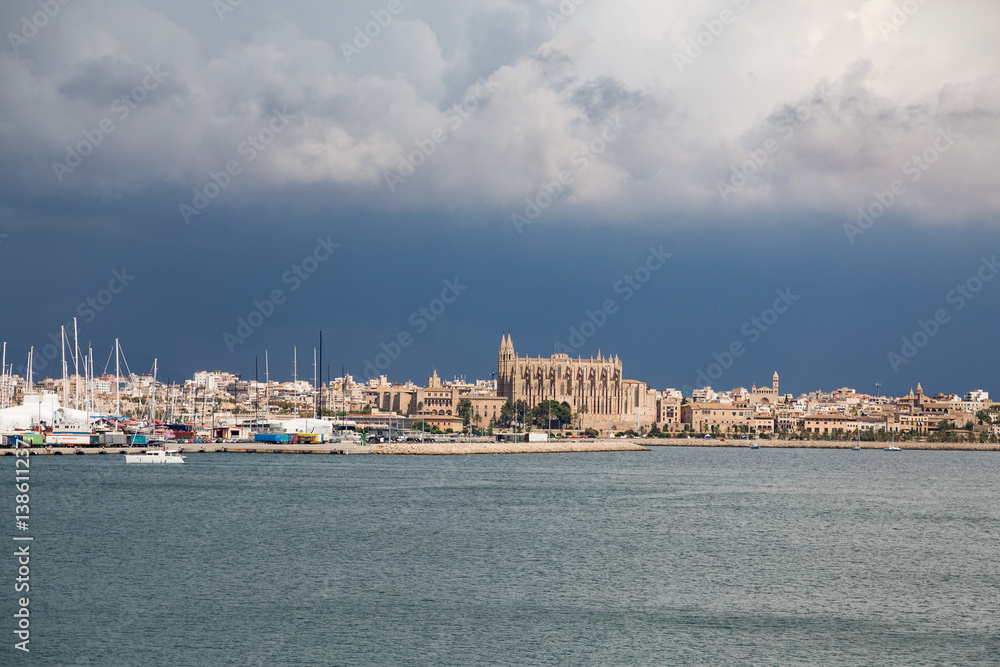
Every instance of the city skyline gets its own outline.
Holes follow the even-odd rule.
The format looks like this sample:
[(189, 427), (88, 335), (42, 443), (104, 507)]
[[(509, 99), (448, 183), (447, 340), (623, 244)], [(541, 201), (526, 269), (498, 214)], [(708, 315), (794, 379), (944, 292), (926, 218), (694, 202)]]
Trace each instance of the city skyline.
[(116, 337), (142, 368), (159, 358), (164, 377), (186, 377), (199, 368), (222, 366), (249, 376), (255, 357), (315, 346), (319, 329), (327, 336), (325, 364), (360, 376), (385, 346), (402, 348), (387, 370), (392, 377), (486, 376), (497, 336), (513, 332), (522, 351), (543, 356), (566, 348), (585, 356), (613, 350), (650, 387), (691, 386), (721, 357), (741, 351), (713, 382), (743, 386), (780, 368), (792, 389), (881, 385), (898, 396), (919, 382), (946, 392), (996, 384), (1000, 361), (991, 351), (1000, 303), (997, 250), (1000, 107), (996, 10), (992, 3), (970, 0), (948, 4), (840, 0), (820, 6), (728, 0), (715, 5), (560, 3), (339, 3), (334, 9), (308, 2), (182, 6), (160, 0), (112, 0), (87, 13), (76, 3), (11, 2), (0, 8), (4, 127), (0, 132), (0, 336), (19, 365), (75, 315), (104, 358)]
[[(253, 371), (247, 374), (222, 365), (199, 368), (187, 376), (175, 377), (163, 374), (163, 365), (158, 361), (157, 384), (164, 386), (182, 385), (205, 373), (230, 373), (246, 382), (279, 385), (297, 380), (314, 386), (320, 382), (315, 373), (318, 369), (318, 347), (294, 347), (288, 355), (265, 350), (256, 358)], [(421, 382), (432, 376), (439, 377), (447, 384), (459, 382), (492, 382), (501, 378), (505, 364), (501, 361), (501, 375), (492, 370), (479, 375), (472, 373), (442, 374), (439, 366), (429, 367), (423, 375), (403, 377), (392, 375), (392, 349), (385, 347), (376, 356), (376, 361), (367, 365), (373, 372), (369, 374), (356, 374), (344, 365), (326, 364), (322, 379), (324, 386), (349, 376), (356, 384), (365, 385), (384, 377), (390, 385), (421, 386)], [(720, 394), (766, 386), (782, 374), (777, 369), (768, 377), (754, 378), (728, 385), (726, 377), (740, 378), (737, 374), (728, 372), (742, 355), (733, 355), (730, 349), (714, 355), (704, 369), (699, 369), (695, 384), (675, 384), (656, 385), (646, 381), (641, 372), (633, 373), (630, 364), (628, 374), (635, 377), (637, 382), (657, 392), (678, 391), (688, 399), (695, 391), (709, 388)], [(850, 383), (833, 386), (809, 386), (807, 381), (799, 379), (803, 386), (786, 392), (787, 384), (779, 394), (796, 397), (817, 393), (833, 393), (846, 388), (866, 396), (902, 397), (923, 384), (918, 378), (914, 385), (896, 392), (879, 380), (868, 388)], [(62, 374), (52, 372), (61, 368), (61, 352), (55, 336), (46, 347), (60, 351), (50, 362), (44, 357), (43, 348), (36, 348), (34, 384), (61, 381)], [(996, 392), (983, 382), (963, 387), (932, 387), (929, 396), (940, 394), (962, 396), (975, 391)], [(119, 378), (151, 378), (152, 370), (129, 366), (122, 344)], [(568, 356), (567, 361), (581, 360), (602, 361), (621, 367), (624, 362), (615, 352), (598, 350), (595, 355)], [(115, 377), (114, 346), (113, 342), (107, 361), (102, 367), (95, 356), (95, 378)], [(26, 365), (15, 361), (8, 345), (8, 372), (26, 381)], [(66, 354), (67, 378), (75, 378), (72, 348), (72, 328), (67, 331)], [(529, 354), (517, 356), (525, 362), (554, 360), (566, 353), (557, 351), (548, 355)], [(81, 358), (86, 358), (87, 348), (81, 343)], [(501, 349), (510, 335), (502, 334)], [(378, 364), (389, 360), (389, 365), (383, 370)], [(497, 387), (496, 392), (503, 396), (505, 390)]]

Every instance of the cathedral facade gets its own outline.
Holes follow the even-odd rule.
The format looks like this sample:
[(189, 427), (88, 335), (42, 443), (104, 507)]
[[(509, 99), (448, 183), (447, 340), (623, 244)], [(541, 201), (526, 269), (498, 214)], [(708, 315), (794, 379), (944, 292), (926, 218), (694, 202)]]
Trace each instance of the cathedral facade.
[(621, 360), (617, 357), (576, 358), (560, 353), (547, 358), (517, 357), (511, 338), (508, 334), (502, 338), (499, 350), (497, 384), (497, 395), (512, 401), (524, 400), (530, 408), (545, 400), (555, 400), (579, 415), (579, 420), (583, 428), (622, 430), (651, 424), (655, 421), (657, 405), (656, 392), (648, 388), (645, 382), (623, 379)]

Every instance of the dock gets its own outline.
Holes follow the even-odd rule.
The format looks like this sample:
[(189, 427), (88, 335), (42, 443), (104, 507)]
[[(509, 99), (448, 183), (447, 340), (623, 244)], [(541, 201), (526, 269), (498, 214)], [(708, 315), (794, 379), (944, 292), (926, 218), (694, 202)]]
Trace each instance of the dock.
[[(183, 454), (200, 453), (222, 453), (245, 454), (249, 453), (276, 454), (326, 454), (347, 455), (370, 454), (373, 447), (347, 442), (338, 442), (315, 444), (281, 444), (257, 442), (233, 443), (223, 443), (167, 443), (165, 448), (179, 451)], [(139, 446), (131, 448), (118, 446), (106, 447), (83, 447), (37, 446), (29, 448), (31, 455), (122, 455), (130, 452), (135, 453), (148, 449), (158, 449), (160, 446)], [(0, 450), (0, 455), (14, 455), (13, 447), (5, 450)]]
[[(554, 453), (575, 453), (649, 451), (647, 447), (636, 442), (622, 439), (608, 440), (581, 440), (555, 439), (542, 442), (499, 443), (488, 439), (443, 442), (374, 443), (363, 446), (359, 443), (347, 442), (336, 442), (313, 444), (286, 444), (255, 442), (233, 443), (167, 443), (166, 448), (179, 450), (183, 454), (206, 453), (263, 454), (415, 455), (535, 454)], [(122, 455), (130, 451), (134, 453), (149, 449), (157, 449), (159, 446), (139, 447), (81, 447), (38, 446), (30, 448), (31, 455)], [(14, 449), (0, 450), (0, 455), (14, 455)]]

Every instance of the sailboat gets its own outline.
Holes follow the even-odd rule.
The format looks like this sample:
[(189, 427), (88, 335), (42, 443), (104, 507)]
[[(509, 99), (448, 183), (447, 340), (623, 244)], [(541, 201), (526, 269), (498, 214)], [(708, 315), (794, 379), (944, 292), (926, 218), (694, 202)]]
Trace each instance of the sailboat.
[(894, 434), (893, 432), (892, 440), (890, 446), (886, 447), (884, 451), (902, 451), (901, 448), (895, 446), (894, 443)]
[[(126, 453), (126, 463), (142, 463), (181, 464), (185, 462), (185, 457), (177, 450), (171, 450), (164, 447), (160, 449), (149, 449), (139, 454)], [(155, 390), (157, 367), (157, 360), (154, 359), (153, 376), (150, 399), (150, 433), (155, 433)], [(130, 447), (137, 437), (133, 436), (130, 442)]]

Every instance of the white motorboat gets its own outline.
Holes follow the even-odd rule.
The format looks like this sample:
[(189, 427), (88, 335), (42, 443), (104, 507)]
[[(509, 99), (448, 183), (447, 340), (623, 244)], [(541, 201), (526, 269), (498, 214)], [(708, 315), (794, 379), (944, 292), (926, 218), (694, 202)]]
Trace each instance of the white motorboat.
[(158, 450), (147, 450), (139, 454), (126, 454), (126, 463), (180, 464), (185, 462), (185, 457), (177, 450), (160, 449)]

